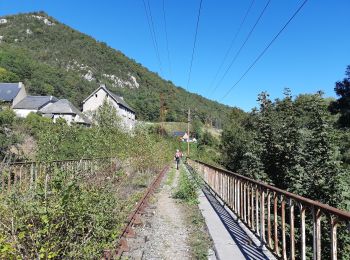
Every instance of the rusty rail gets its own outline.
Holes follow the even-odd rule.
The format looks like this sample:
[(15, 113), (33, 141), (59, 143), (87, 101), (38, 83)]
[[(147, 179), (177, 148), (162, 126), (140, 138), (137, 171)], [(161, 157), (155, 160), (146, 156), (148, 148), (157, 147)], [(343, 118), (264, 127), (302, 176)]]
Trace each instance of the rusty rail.
[(118, 259), (122, 256), (123, 252), (125, 252), (129, 250), (127, 243), (126, 238), (135, 237), (135, 232), (133, 229), (133, 225), (139, 225), (142, 223), (140, 218), (148, 204), (148, 200), (155, 190), (159, 185), (170, 166), (165, 166), (160, 172), (157, 176), (149, 186), (135, 208), (132, 212), (128, 217), (125, 225), (122, 231), (117, 240), (117, 250), (112, 250), (108, 249), (104, 250), (104, 259)]
[[(191, 166), (211, 189), (238, 217), (260, 240), (261, 246), (267, 248), (277, 256), (282, 259), (307, 259), (307, 242), (306, 231), (308, 222), (312, 224), (313, 235), (312, 244), (312, 250), (313, 259), (321, 260), (321, 224), (328, 225), (330, 239), (331, 259), (337, 259), (337, 227), (341, 224), (349, 225), (350, 221), (350, 212), (344, 211), (321, 203), (277, 188), (273, 186), (266, 184), (209, 164), (196, 160), (187, 159), (188, 166)], [(297, 230), (300, 241), (300, 246), (296, 247), (296, 236)], [(307, 213), (311, 214), (311, 218), (307, 220)], [(298, 231), (295, 226), (298, 221)]]
[(3, 193), (9, 192), (16, 188), (21, 188), (25, 189), (35, 187), (37, 180), (44, 176), (52, 174), (56, 168), (57, 169), (64, 170), (74, 172), (82, 171), (86, 173), (93, 173), (99, 171), (102, 167), (106, 167), (106, 165), (117, 165), (118, 161), (116, 158), (85, 158), (78, 160), (57, 160), (45, 162), (36, 161), (24, 162), (18, 162), (12, 163), (5, 167), (1, 169), (0, 174), (0, 192)]

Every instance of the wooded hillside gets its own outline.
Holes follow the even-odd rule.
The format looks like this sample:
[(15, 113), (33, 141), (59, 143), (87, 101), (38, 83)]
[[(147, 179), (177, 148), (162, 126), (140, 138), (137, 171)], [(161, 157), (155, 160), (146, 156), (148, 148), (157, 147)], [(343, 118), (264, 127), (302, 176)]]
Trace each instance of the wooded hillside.
[(192, 107), (194, 116), (204, 121), (209, 119), (214, 122), (224, 122), (228, 117), (230, 107), (218, 103), (207, 99), (197, 94), (189, 93), (182, 88), (176, 86), (170, 81), (166, 81), (137, 62), (127, 57), (122, 53), (92, 38), (61, 23), (43, 12), (1, 17), (7, 21), (0, 24), (0, 81), (22, 81), (28, 86), (30, 94), (53, 95), (67, 98), (77, 105), (101, 83), (105, 83), (113, 92), (123, 96), (128, 103), (136, 110), (139, 120), (159, 121), (160, 96), (162, 92), (166, 109), (166, 121), (185, 121), (188, 105)]

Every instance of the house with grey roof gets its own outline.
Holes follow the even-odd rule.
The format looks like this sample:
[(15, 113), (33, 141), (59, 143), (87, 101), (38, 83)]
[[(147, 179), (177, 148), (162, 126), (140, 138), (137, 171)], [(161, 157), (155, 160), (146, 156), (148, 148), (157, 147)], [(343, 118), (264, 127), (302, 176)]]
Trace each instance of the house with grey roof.
[(56, 102), (39, 110), (39, 113), (46, 117), (53, 119), (55, 123), (57, 119), (62, 118), (66, 120), (66, 121), (69, 125), (73, 123), (88, 125), (88, 126), (91, 125), (91, 120), (89, 119), (70, 102), (66, 99), (61, 99)]
[(115, 94), (109, 90), (107, 88), (103, 83), (102, 85), (89, 95), (83, 102), (83, 112), (92, 119), (93, 115), (97, 111), (100, 106), (102, 106), (105, 100), (115, 108), (117, 114), (121, 119), (122, 123), (126, 130), (131, 130), (134, 128), (136, 121), (136, 114), (133, 108), (128, 105), (123, 98)]
[(32, 113), (36, 113), (40, 110), (44, 108), (49, 106), (58, 101), (57, 97), (51, 96), (27, 96), (24, 98), (15, 105), (14, 104), (13, 109), (18, 117), (27, 117), (29, 113), (34, 112)]
[(23, 98), (27, 96), (27, 95), (24, 84), (21, 82), (17, 82), (19, 83), (0, 83), (0, 102), (7, 105), (7, 106), (12, 107), (22, 100)]

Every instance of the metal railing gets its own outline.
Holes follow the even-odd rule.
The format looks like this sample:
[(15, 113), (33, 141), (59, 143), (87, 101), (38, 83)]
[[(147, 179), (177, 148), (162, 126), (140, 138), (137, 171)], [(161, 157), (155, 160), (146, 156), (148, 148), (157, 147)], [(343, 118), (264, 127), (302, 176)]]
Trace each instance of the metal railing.
[[(192, 167), (204, 181), (238, 217), (260, 240), (261, 246), (265, 246), (278, 257), (284, 259), (307, 259), (307, 239), (306, 230), (311, 227), (312, 231), (312, 242), (309, 243), (312, 250), (313, 259), (321, 259), (321, 243), (322, 239), (321, 230), (328, 229), (329, 242), (326, 238), (323, 246), (330, 246), (330, 251), (331, 259), (337, 259), (337, 227), (341, 224), (349, 225), (350, 219), (350, 213), (292, 193), (279, 189), (275, 187), (211, 165), (197, 160), (187, 159), (188, 165)], [(300, 240), (299, 246), (295, 243)]]
[(89, 159), (71, 160), (58, 160), (46, 162), (33, 161), (27, 162), (18, 162), (12, 163), (0, 168), (0, 192), (3, 193), (9, 192), (15, 188), (26, 189), (35, 187), (37, 180), (51, 175), (56, 170), (64, 170), (73, 173), (83, 172), (86, 174), (90, 173), (91, 174), (95, 173), (107, 167), (116, 167), (120, 162), (115, 158), (87, 158)]

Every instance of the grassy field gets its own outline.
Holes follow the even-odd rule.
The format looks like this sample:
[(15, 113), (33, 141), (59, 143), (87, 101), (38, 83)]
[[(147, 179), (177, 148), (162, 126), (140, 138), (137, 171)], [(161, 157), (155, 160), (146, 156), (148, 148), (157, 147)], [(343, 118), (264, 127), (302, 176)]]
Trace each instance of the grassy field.
[[(187, 123), (183, 122), (162, 122), (163, 126), (166, 132), (170, 135), (174, 132), (177, 131), (187, 132)], [(222, 129), (219, 129), (207, 126), (204, 126), (202, 130), (204, 131), (206, 130), (210, 132), (214, 137), (219, 138), (221, 137)], [(147, 124), (158, 125), (162, 124), (160, 123), (148, 123), (147, 121)]]

